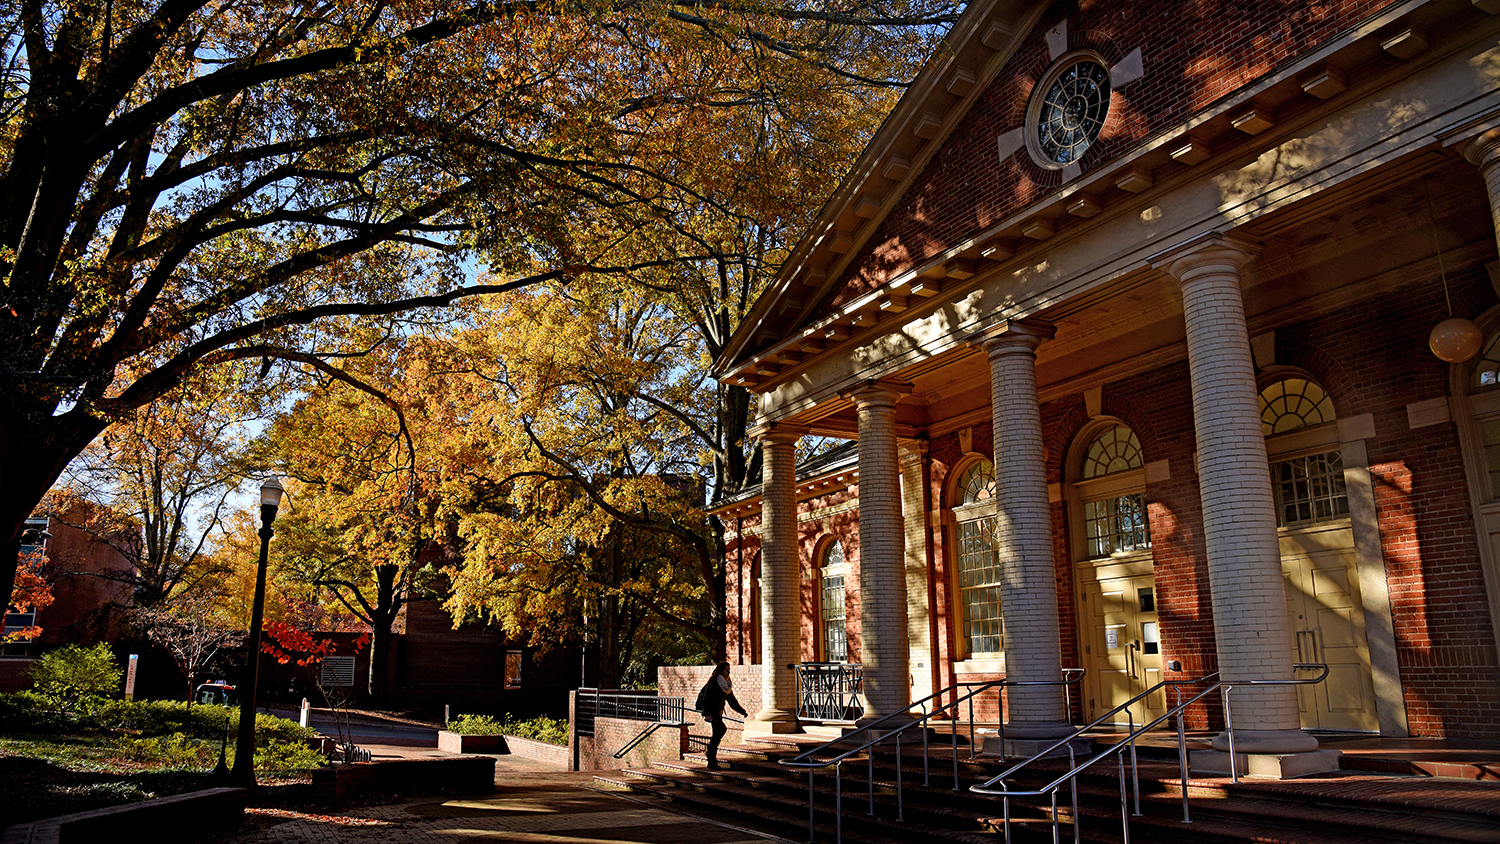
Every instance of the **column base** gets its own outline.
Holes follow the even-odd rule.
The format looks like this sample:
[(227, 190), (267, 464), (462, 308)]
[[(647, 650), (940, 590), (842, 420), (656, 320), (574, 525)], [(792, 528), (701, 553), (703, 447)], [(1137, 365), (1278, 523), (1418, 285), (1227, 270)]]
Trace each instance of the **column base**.
[[(1289, 779), (1320, 773), (1340, 771), (1341, 750), (1320, 749), (1309, 752), (1276, 754), (1268, 753), (1235, 753), (1234, 760), (1240, 776), (1264, 779)], [(1226, 777), (1231, 776), (1229, 753), (1215, 750), (1190, 751), (1189, 761), (1191, 776)]]
[(801, 725), (795, 713), (783, 710), (766, 709), (758, 712), (753, 716), (745, 719), (743, 726), (744, 734), (780, 734), (801, 732)]
[[(993, 756), (1008, 760), (1024, 760), (1035, 756), (1058, 741), (1058, 738), (1036, 739), (1013, 739), (1009, 735), (1002, 741), (998, 735), (984, 738), (980, 751), (980, 755)], [(1043, 758), (1068, 758), (1070, 744), (1076, 760), (1080, 760), (1094, 752), (1094, 741), (1086, 737), (1077, 737), (1047, 753)]]
[[(1284, 729), (1282, 730), (1236, 730), (1234, 734), (1234, 751), (1238, 754), (1264, 754), (1275, 755), (1309, 753), (1318, 749), (1317, 738), (1299, 729)], [(1212, 739), (1211, 746), (1214, 751), (1226, 752), (1230, 750), (1228, 732), (1222, 732)]]
[[(1076, 732), (1076, 727), (1065, 721), (1048, 722), (1019, 722), (1006, 724), (1004, 728), (1003, 741), (1000, 735), (986, 737), (981, 748), (983, 754), (1010, 758), (1026, 759), (1036, 755), (1062, 739)], [(1075, 756), (1080, 756), (1090, 753), (1093, 747), (1092, 739), (1078, 737), (1049, 751), (1044, 758), (1067, 757), (1070, 744)]]

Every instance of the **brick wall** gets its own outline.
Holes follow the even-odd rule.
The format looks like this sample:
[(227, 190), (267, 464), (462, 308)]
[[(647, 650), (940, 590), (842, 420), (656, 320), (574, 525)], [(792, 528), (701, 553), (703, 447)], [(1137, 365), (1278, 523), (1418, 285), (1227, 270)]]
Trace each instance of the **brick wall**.
[[(634, 767), (649, 767), (652, 761), (669, 760), (680, 760), (689, 748), (689, 727), (659, 727), (649, 736), (620, 758), (612, 756), (633, 740), (643, 731), (651, 727), (651, 722), (606, 718), (600, 718), (595, 721), (594, 736), (578, 736), (577, 762), (574, 770), (612, 770)], [(702, 727), (703, 739), (707, 739), (707, 729)]]
[(31, 682), (29, 674), (30, 665), (34, 661), (29, 658), (0, 658), (0, 693), (7, 693), (25, 690), (31, 688)]
[(476, 793), (493, 790), (495, 761), (494, 757), (467, 756), (441, 759), (407, 759), (360, 763), (315, 769), (313, 773), (313, 786), (321, 802), (338, 806), (372, 792), (389, 790), (403, 792), (416, 788), (429, 789), (450, 789)]

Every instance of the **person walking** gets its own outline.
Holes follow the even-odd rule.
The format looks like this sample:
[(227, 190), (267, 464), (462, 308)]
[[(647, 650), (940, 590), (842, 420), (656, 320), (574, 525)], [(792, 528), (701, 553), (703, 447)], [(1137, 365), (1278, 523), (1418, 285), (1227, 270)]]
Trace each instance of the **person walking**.
[(711, 737), (706, 749), (707, 767), (718, 771), (717, 752), (721, 741), (727, 730), (724, 720), (723, 710), (726, 703), (742, 716), (746, 716), (747, 712), (740, 704), (733, 694), (729, 663), (720, 661), (700, 692), (695, 707), (702, 715), (711, 728)]

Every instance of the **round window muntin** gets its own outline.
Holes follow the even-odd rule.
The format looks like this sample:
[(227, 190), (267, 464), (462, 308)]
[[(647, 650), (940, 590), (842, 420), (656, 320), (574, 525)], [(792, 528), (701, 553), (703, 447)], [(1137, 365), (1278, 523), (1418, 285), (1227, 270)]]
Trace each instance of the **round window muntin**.
[(1075, 52), (1057, 61), (1034, 89), (1027, 108), (1026, 139), (1028, 152), (1039, 166), (1056, 170), (1078, 162), (1097, 140), (1108, 117), (1111, 87), (1108, 63), (1093, 52)]

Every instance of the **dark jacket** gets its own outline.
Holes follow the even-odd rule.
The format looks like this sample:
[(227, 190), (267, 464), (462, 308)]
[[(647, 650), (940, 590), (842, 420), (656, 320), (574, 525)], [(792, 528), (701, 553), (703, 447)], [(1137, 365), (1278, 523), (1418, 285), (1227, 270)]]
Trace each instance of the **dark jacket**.
[(736, 699), (732, 691), (726, 693), (720, 686), (718, 674), (716, 674), (711, 676), (700, 691), (695, 704), (695, 710), (706, 716), (718, 716), (722, 715), (726, 702), (736, 711), (743, 715), (747, 714), (745, 710)]

